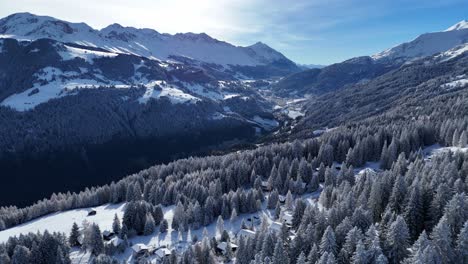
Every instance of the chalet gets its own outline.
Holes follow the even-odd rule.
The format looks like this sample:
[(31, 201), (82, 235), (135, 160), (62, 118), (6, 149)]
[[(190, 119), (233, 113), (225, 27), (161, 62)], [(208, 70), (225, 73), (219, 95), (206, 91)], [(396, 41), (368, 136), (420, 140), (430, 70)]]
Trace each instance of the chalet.
[(289, 226), (291, 226), (292, 225), (293, 217), (292, 213), (287, 211), (285, 212), (284, 212), (281, 218), (284, 223)]
[(279, 195), (279, 200), (280, 204), (284, 204), (286, 200), (286, 196), (282, 195)]
[(139, 243), (140, 244), (136, 244), (131, 247), (133, 252), (133, 256), (137, 257), (138, 256), (142, 256), (148, 254), (150, 249), (149, 247), (143, 244)]
[(249, 238), (254, 238), (255, 236), (255, 232), (247, 229), (241, 229), (237, 234), (238, 240), (240, 237)]
[(164, 247), (157, 249), (154, 253), (157, 257), (160, 261), (161, 260), (166, 257), (171, 255), (171, 251), (168, 249)]
[(251, 216), (253, 217), (248, 217), (246, 220), (247, 223), (253, 226), (254, 225), (260, 225), (261, 223), (260, 218), (257, 216)]
[(262, 191), (266, 192), (270, 192), (271, 191), (271, 187), (269, 183), (267, 182), (269, 181), (262, 181), (261, 183), (261, 187)]
[[(226, 254), (226, 251), (228, 243), (226, 242), (219, 242), (215, 250), (217, 254), (222, 254), (222, 255)], [(238, 246), (236, 244), (232, 243), (230, 243), (231, 251), (234, 252), (236, 251)]]
[(117, 247), (121, 245), (124, 241), (118, 237), (116, 236), (114, 237), (106, 243), (111, 244), (115, 247)]
[(104, 240), (106, 241), (110, 241), (115, 235), (116, 234), (110, 231), (106, 230), (104, 231), (103, 231), (102, 235)]
[(277, 233), (281, 232), (281, 231), (283, 224), (279, 222), (272, 222), (269, 227), (269, 230), (272, 232)]
[(93, 216), (97, 214), (97, 211), (93, 209), (91, 209), (88, 213), (87, 217), (88, 216)]

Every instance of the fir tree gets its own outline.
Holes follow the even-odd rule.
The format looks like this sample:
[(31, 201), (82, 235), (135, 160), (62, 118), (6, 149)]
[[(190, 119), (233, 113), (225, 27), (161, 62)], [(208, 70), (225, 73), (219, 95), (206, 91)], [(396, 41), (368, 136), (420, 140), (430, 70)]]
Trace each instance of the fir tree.
[(120, 221), (116, 213), (114, 216), (112, 227), (112, 229), (115, 234), (119, 234), (121, 229), (121, 226)]
[(80, 245), (79, 240), (79, 238), (80, 234), (78, 225), (77, 225), (75, 221), (72, 226), (71, 232), (68, 240), (71, 247), (79, 246)]
[(386, 235), (387, 249), (388, 254), (390, 263), (399, 263), (406, 257), (408, 253), (409, 241), (409, 233), (408, 228), (405, 221), (403, 217), (398, 216), (396, 220), (392, 223), (388, 230)]
[(320, 253), (323, 254), (326, 252), (330, 253), (328, 254), (336, 255), (338, 251), (336, 243), (335, 235), (333, 229), (329, 226), (328, 226), (325, 231), (322, 237), (320, 245)]

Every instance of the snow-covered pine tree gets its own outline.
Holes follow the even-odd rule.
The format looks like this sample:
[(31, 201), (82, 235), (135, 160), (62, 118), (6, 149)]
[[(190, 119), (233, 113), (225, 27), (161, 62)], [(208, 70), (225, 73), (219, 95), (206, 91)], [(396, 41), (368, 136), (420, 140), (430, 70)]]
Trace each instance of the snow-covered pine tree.
[(71, 232), (68, 241), (70, 246), (75, 247), (80, 245), (79, 240), (79, 238), (80, 234), (78, 225), (77, 225), (75, 221), (72, 226)]

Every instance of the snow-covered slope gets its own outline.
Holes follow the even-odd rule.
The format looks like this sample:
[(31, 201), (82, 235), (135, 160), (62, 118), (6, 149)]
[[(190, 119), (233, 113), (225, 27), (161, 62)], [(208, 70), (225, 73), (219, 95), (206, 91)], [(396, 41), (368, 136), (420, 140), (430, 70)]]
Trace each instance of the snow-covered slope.
[(205, 62), (223, 65), (235, 65), (252, 66), (269, 64), (279, 60), (288, 60), (285, 56), (262, 43), (258, 43), (248, 47), (238, 47), (222, 41), (217, 40), (203, 33), (199, 34), (189, 33), (172, 35), (168, 34), (162, 34), (152, 29), (139, 29), (131, 27), (124, 27), (118, 24), (113, 24), (100, 30), (96, 30), (84, 23), (72, 23), (45, 16), (38, 16), (28, 13), (16, 13), (0, 20), (0, 35), (4, 37), (33, 40), (43, 38), (48, 38), (64, 42), (69, 42), (87, 46), (100, 47), (113, 52), (134, 54), (142, 56), (164, 60), (170, 59), (174, 56), (181, 56)]
[(401, 44), (372, 56), (376, 60), (407, 60), (429, 56), (433, 55), (437, 53), (446, 51), (464, 43), (468, 42), (468, 21), (462, 21), (446, 29), (445, 31), (422, 34), (412, 41)]

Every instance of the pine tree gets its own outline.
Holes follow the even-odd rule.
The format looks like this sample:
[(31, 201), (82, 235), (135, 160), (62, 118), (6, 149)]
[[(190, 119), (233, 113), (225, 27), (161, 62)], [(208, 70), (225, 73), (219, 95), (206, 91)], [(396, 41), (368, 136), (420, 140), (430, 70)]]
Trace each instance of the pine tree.
[(145, 224), (144, 229), (144, 235), (149, 235), (153, 233), (155, 229), (155, 222), (152, 215), (148, 213), (146, 216)]
[(301, 252), (299, 255), (299, 257), (297, 259), (296, 264), (307, 264), (306, 257), (304, 253), (305, 252)]
[(216, 226), (216, 230), (218, 235), (221, 236), (222, 232), (223, 234), (224, 228), (224, 222), (221, 216), (218, 216), (218, 218)]
[(457, 245), (456, 249), (457, 253), (457, 259), (462, 263), (468, 263), (468, 220), (467, 220), (464, 225), (458, 236), (457, 241)]
[(86, 230), (84, 238), (84, 245), (85, 243), (87, 249), (90, 250), (92, 254), (96, 256), (104, 252), (104, 244), (102, 238), (101, 232), (99, 227), (97, 224), (93, 224)]
[(232, 210), (232, 212), (230, 217), (230, 221), (232, 225), (233, 224), (237, 218), (237, 212), (235, 208)]
[(289, 263), (289, 259), (287, 255), (287, 253), (283, 245), (283, 241), (282, 240), (278, 240), (275, 246), (272, 260), (272, 264), (287, 264)]
[(123, 238), (128, 236), (128, 229), (126, 224), (123, 224), (119, 234), (119, 238), (123, 239), (125, 239)]
[(404, 216), (408, 226), (410, 232), (410, 236), (413, 241), (417, 239), (423, 228), (424, 217), (422, 196), (421, 198), (419, 187), (419, 183), (416, 183), (412, 190), (407, 204), (405, 209)]
[(293, 199), (291, 191), (288, 191), (287, 196), (286, 194), (285, 206), (287, 210), (293, 210), (293, 205), (294, 199)]
[(356, 264), (366, 264), (367, 262), (368, 256), (363, 242), (361, 241), (363, 240), (359, 240), (357, 246), (356, 245), (356, 250), (353, 255), (351, 259), (351, 263)]
[(278, 203), (279, 195), (277, 190), (276, 189), (272, 191), (268, 198), (267, 203), (267, 208), (270, 209), (274, 209), (277, 203)]
[(396, 220), (391, 224), (387, 232), (386, 236), (387, 250), (390, 261), (390, 263), (399, 263), (406, 257), (408, 253), (409, 241), (409, 231), (406, 223), (403, 217), (398, 216)]
[(30, 257), (30, 253), (29, 249), (24, 246), (20, 245), (16, 245), (14, 249), (14, 252), (11, 258), (11, 264), (29, 264), (31, 261)]
[(455, 254), (452, 247), (452, 234), (446, 217), (444, 216), (434, 228), (431, 234), (431, 237), (435, 247), (435, 249), (441, 257), (443, 263), (452, 263)]
[(325, 231), (322, 237), (320, 245), (320, 253), (323, 254), (327, 252), (333, 255), (336, 255), (338, 251), (336, 243), (335, 235), (333, 229), (329, 226), (328, 226)]
[(80, 234), (78, 225), (77, 225), (75, 221), (72, 226), (71, 232), (68, 240), (71, 247), (79, 246), (80, 245), (79, 240), (79, 238)]
[(317, 245), (314, 243), (309, 253), (307, 258), (308, 260), (308, 264), (314, 264), (318, 261), (319, 257), (319, 251)]
[(163, 219), (160, 224), (160, 229), (159, 229), (161, 233), (163, 233), (167, 232), (169, 225), (168, 227), (168, 223), (166, 219)]
[(119, 234), (121, 229), (121, 226), (120, 221), (116, 213), (114, 216), (112, 227), (112, 229), (115, 234)]

